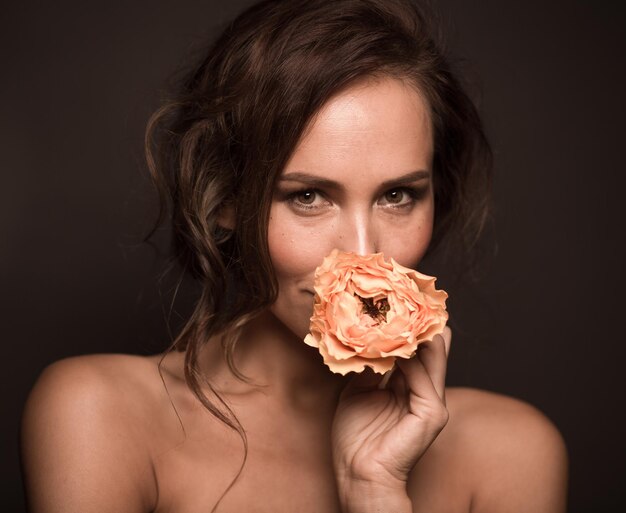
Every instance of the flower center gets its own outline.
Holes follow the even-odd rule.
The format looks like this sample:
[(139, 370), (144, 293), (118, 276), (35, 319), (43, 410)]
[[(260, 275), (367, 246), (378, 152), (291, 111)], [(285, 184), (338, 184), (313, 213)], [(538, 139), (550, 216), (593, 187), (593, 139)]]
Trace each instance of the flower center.
[(356, 294), (354, 295), (359, 298), (363, 305), (362, 313), (367, 314), (375, 320), (379, 322), (386, 321), (386, 315), (390, 308), (387, 298), (383, 298), (374, 302), (374, 298), (364, 298)]

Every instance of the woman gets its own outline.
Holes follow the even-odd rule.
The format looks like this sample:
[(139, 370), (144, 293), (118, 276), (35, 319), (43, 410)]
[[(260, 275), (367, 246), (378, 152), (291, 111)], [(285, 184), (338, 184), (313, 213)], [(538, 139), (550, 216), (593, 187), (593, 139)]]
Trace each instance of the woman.
[(253, 6), (233, 22), (183, 82), (177, 95), (154, 115), (147, 134), (148, 162), (164, 200), (170, 203), (176, 254), (181, 264), (203, 287), (195, 311), (167, 354), (152, 357), (101, 355), (68, 359), (50, 366), (37, 382), (26, 407), (23, 429), (24, 473), (30, 509), (34, 512), (70, 511), (161, 512), (258, 511), (427, 512), (556, 512), (565, 510), (567, 456), (558, 430), (534, 408), (511, 398), (470, 389), (444, 389), (451, 330), (424, 343), (411, 360), (399, 360), (387, 388), (380, 388), (381, 376), (368, 371), (346, 377), (329, 372), (317, 351), (302, 342), (309, 329), (315, 269), (333, 249), (362, 254), (381, 252), (412, 269), (444, 239), (458, 235), (469, 244), (478, 237), (485, 217), (490, 176), (490, 152), (474, 107), (448, 69), (423, 10), (405, 0), (314, 0), (287, 2), (271, 0)]

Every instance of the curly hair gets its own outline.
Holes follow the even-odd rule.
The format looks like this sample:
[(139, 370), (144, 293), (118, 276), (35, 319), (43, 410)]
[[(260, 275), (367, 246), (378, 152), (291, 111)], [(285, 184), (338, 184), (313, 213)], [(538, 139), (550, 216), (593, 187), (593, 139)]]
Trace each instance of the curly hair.
[[(433, 162), (435, 218), (429, 254), (447, 238), (458, 237), (469, 250), (479, 237), (488, 214), (493, 157), (476, 108), (452, 70), (431, 11), (409, 0), (264, 0), (241, 13), (212, 44), (200, 62), (193, 65), (171, 97), (150, 119), (145, 137), (148, 166), (161, 198), (160, 220), (171, 218), (174, 254), (180, 265), (198, 281), (202, 291), (191, 316), (172, 344), (175, 349), (185, 352), (185, 379), (206, 408), (232, 428), (244, 433), (224, 401), (215, 393), (219, 407), (203, 393), (197, 359), (199, 348), (210, 340), (221, 340), (230, 369), (239, 379), (247, 380), (234, 366), (232, 354), (241, 328), (277, 298), (277, 285), (268, 251), (267, 231), (271, 201), (276, 182), (311, 119), (331, 97), (361, 78), (387, 76), (404, 80), (418, 89), (429, 105), (434, 132)], [(232, 224), (222, 222), (225, 212), (232, 212)]]

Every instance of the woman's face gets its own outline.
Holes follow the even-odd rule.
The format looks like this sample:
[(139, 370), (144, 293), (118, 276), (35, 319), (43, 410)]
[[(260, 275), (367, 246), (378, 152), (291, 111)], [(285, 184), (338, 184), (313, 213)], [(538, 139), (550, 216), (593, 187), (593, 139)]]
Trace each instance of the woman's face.
[(396, 79), (386, 78), (362, 82), (347, 89), (334, 97), (322, 108), (301, 140), (279, 179), (272, 203), (268, 231), (269, 250), (279, 286), (278, 299), (272, 307), (274, 315), (301, 339), (308, 333), (314, 295), (313, 288), (315, 269), (334, 248), (361, 254), (381, 252), (408, 267), (415, 267), (426, 251), (432, 234), (434, 211), (432, 176), (433, 134), (427, 106), (415, 89)]

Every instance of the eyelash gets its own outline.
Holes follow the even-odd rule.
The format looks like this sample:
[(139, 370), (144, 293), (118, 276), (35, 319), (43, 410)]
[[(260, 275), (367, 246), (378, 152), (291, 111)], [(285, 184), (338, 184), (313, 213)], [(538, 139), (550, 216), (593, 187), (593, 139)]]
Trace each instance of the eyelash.
[[(428, 188), (398, 187), (389, 190), (384, 193), (383, 196), (392, 192), (403, 192), (409, 196), (410, 201), (398, 205), (390, 204), (391, 208), (403, 210), (412, 208), (419, 199), (426, 194)], [(294, 207), (300, 210), (307, 211), (315, 210), (321, 208), (316, 206), (306, 204), (298, 202), (298, 197), (306, 193), (312, 193), (324, 197), (323, 191), (313, 188), (305, 188), (288, 193), (285, 197), (285, 201)]]
[(316, 189), (309, 188), (297, 190), (286, 195), (286, 201), (291, 205), (301, 210), (314, 210), (320, 208), (315, 206), (302, 203), (298, 202), (298, 197), (304, 194), (309, 193), (313, 193), (316, 195), (323, 196), (320, 190)]

